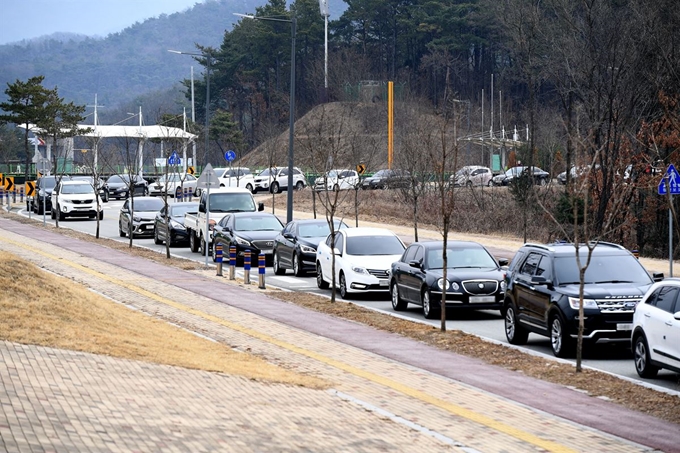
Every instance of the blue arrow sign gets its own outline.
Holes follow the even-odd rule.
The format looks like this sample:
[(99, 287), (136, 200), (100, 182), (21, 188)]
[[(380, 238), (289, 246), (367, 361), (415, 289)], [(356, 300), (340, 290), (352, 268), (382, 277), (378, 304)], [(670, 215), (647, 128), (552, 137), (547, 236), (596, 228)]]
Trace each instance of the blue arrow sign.
[(680, 194), (680, 174), (676, 169), (673, 164), (670, 164), (665, 174), (661, 180), (658, 187), (658, 195), (667, 195), (667, 186), (669, 190), (671, 195), (676, 195)]
[(224, 155), (225, 159), (227, 162), (231, 162), (235, 160), (236, 156), (236, 153), (232, 150), (227, 150)]
[(174, 152), (169, 156), (168, 160), (168, 164), (171, 165), (178, 165), (181, 163), (181, 159), (176, 152)]

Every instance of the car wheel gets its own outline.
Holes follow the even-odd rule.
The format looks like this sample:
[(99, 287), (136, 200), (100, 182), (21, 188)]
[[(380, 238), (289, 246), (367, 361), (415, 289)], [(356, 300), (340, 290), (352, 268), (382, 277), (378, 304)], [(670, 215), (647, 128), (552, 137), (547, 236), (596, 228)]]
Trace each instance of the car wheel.
[(56, 219), (56, 213), (52, 208), (50, 215), (51, 219)]
[(488, 187), (493, 187), (493, 185), (494, 185), (492, 180), (489, 180), (487, 184)]
[(252, 185), (251, 184), (247, 184), (246, 187), (246, 189), (252, 193), (254, 193), (254, 189)]
[(99, 220), (103, 220), (104, 216), (104, 212), (102, 211), (100, 211), (98, 216)]
[(541, 178), (539, 182), (539, 185), (543, 186), (547, 185), (547, 179), (543, 178)]
[(305, 188), (305, 184), (301, 181), (298, 181), (295, 186), (295, 189), (298, 190), (303, 190)]
[(473, 184), (472, 185), (472, 181), (468, 181), (467, 180), (466, 185), (468, 188), (472, 188)]
[(392, 306), (395, 311), (404, 311), (409, 304), (400, 297), (398, 287), (396, 281), (393, 281), (390, 288)]
[(158, 233), (158, 227), (155, 227), (154, 230), (154, 242), (157, 246), (158, 245), (162, 244), (163, 241), (160, 240)]
[(277, 193), (277, 194), (281, 192), (278, 182), (272, 182), (270, 189), (271, 193)]
[(273, 265), (272, 263), (274, 273), (277, 275), (284, 275), (286, 272), (286, 270), (281, 268), (280, 266), (278, 253), (274, 253), (273, 260)]
[(57, 205), (58, 217), (59, 221), (61, 221), (65, 220), (65, 214), (59, 209), (59, 205)]
[(300, 263), (300, 259), (297, 254), (294, 254), (293, 257), (293, 263), (292, 263), (294, 275), (299, 277), (303, 275), (303, 271)]
[(333, 187), (333, 191), (335, 192), (339, 191), (339, 187), (336, 183)]
[(198, 243), (195, 232), (191, 231), (189, 235), (190, 248), (191, 252), (196, 253), (198, 253), (199, 250)]
[(317, 263), (317, 278), (316, 276), (317, 284), (318, 288), (323, 289), (327, 289), (329, 288), (329, 284), (323, 278), (322, 270), (320, 265), (321, 264)]
[(119, 236), (121, 237), (125, 237), (126, 235), (126, 234), (121, 227), (119, 223)]
[(529, 332), (523, 327), (519, 325), (516, 314), (515, 308), (512, 304), (508, 304), (505, 310), (505, 331), (506, 337), (509, 343), (515, 345), (523, 345), (527, 343), (528, 336)]
[[(206, 250), (206, 242), (203, 236), (201, 236), (200, 243), (200, 250), (201, 254), (205, 255)], [(208, 250), (208, 254), (211, 254), (211, 252), (212, 251)]]
[(559, 313), (552, 316), (550, 323), (550, 336), (553, 353), (556, 357), (565, 358), (573, 355), (573, 342), (566, 331), (566, 327)]
[(212, 246), (211, 254), (212, 256), (212, 260), (213, 262), (217, 262), (217, 241), (213, 241)]
[(423, 308), (423, 314), (426, 319), (435, 319), (439, 311), (439, 307), (435, 308), (433, 304), (432, 306), (431, 295), (429, 289), (424, 289), (421, 294), (421, 300)]
[(341, 272), (339, 276), (340, 295), (343, 299), (347, 299), (349, 296), (347, 289), (347, 285), (346, 278), (343, 272)]
[(644, 335), (640, 335), (635, 338), (633, 348), (635, 367), (639, 376), (643, 378), (653, 378), (657, 375), (659, 368), (651, 364), (651, 361), (649, 353), (649, 348), (646, 339)]

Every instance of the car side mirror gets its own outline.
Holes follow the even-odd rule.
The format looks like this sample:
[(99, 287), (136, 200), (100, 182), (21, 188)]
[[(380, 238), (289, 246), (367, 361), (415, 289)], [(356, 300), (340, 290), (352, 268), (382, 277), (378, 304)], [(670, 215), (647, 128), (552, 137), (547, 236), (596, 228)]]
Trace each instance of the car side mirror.
[(421, 262), (418, 260), (412, 260), (408, 263), (410, 267), (420, 269), (421, 267)]
[(664, 280), (664, 273), (653, 273), (653, 278), (654, 282), (658, 282)]
[(201, 202), (199, 205), (198, 210), (199, 212), (204, 213), (206, 212), (206, 207), (205, 203)]
[(504, 267), (502, 266), (507, 266), (509, 264), (509, 260), (506, 258), (502, 258), (498, 260), (499, 266)]
[(676, 312), (674, 315), (674, 319), (676, 320), (680, 320), (680, 311)]
[(259, 202), (258, 205), (258, 211), (263, 211), (264, 209), (264, 204), (263, 202)]
[(552, 282), (544, 277), (540, 276), (532, 276), (531, 280), (530, 281), (532, 285), (543, 285), (548, 286), (552, 285)]
[(288, 232), (283, 234), (283, 237), (287, 239), (294, 239), (294, 235)]

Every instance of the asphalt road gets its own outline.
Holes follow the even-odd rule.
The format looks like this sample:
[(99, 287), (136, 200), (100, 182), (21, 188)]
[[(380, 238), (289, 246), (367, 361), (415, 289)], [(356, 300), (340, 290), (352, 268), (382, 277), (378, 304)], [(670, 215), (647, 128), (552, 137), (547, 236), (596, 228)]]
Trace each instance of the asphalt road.
[[(680, 375), (661, 369), (657, 378), (649, 380), (640, 379), (635, 370), (631, 353), (627, 344), (598, 344), (587, 352), (583, 360), (583, 366), (589, 367), (652, 386), (668, 390), (680, 395)], [(497, 342), (508, 344), (505, 337), (503, 320), (498, 311), (480, 310), (479, 311), (449, 312), (446, 321), (446, 330), (461, 330)], [(398, 316), (439, 327), (440, 320), (426, 320), (419, 306), (409, 305), (408, 310), (397, 314), (392, 309), (388, 294), (360, 295), (348, 300), (362, 306), (394, 316)], [(330, 296), (330, 290), (318, 290), (315, 277), (294, 277), (289, 270), (288, 275), (276, 276), (269, 267), (266, 274), (266, 284), (294, 291), (305, 291)], [(130, 238), (120, 238), (118, 231), (119, 212), (124, 200), (112, 200), (104, 204), (104, 218), (100, 223), (100, 237), (125, 242)], [(520, 349), (554, 359), (548, 338), (530, 334), (528, 344)], [(59, 223), (61, 228), (68, 228), (94, 235), (96, 230), (96, 219), (67, 219)], [(170, 252), (175, 256), (202, 262), (206, 261), (205, 256), (190, 252), (188, 245), (184, 247), (173, 247)], [(156, 245), (152, 238), (135, 238), (133, 243), (165, 254), (165, 245)], [(491, 253), (507, 257), (507, 250), (499, 251), (489, 247)], [(48, 214), (44, 218), (45, 222), (55, 224)], [(24, 208), (20, 213), (28, 218), (29, 214)], [(32, 212), (30, 217), (44, 219)], [(208, 256), (207, 263), (213, 265), (212, 258)], [(413, 238), (402, 238), (407, 242)]]

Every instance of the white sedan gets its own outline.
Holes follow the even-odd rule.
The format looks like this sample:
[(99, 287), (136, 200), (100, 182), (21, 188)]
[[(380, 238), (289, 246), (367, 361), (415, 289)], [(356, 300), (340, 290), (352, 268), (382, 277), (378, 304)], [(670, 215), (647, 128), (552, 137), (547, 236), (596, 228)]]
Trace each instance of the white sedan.
[(332, 259), (335, 254), (335, 285), (340, 289), (340, 294), (343, 299), (348, 298), (350, 293), (381, 292), (387, 293), (389, 289), (390, 268), (393, 262), (398, 261), (405, 250), (405, 246), (399, 237), (391, 231), (383, 228), (373, 228), (362, 227), (343, 229), (335, 232), (335, 243), (331, 234), (317, 248), (316, 262), (317, 272), (317, 286), (322, 289), (328, 288), (332, 283)]
[(174, 173), (161, 176), (153, 183), (149, 185), (149, 195), (154, 196), (161, 196), (167, 193), (168, 196), (173, 197), (177, 195), (178, 191), (183, 189), (185, 192), (189, 192), (193, 195), (196, 191), (197, 183), (197, 178), (190, 174), (180, 174)]

